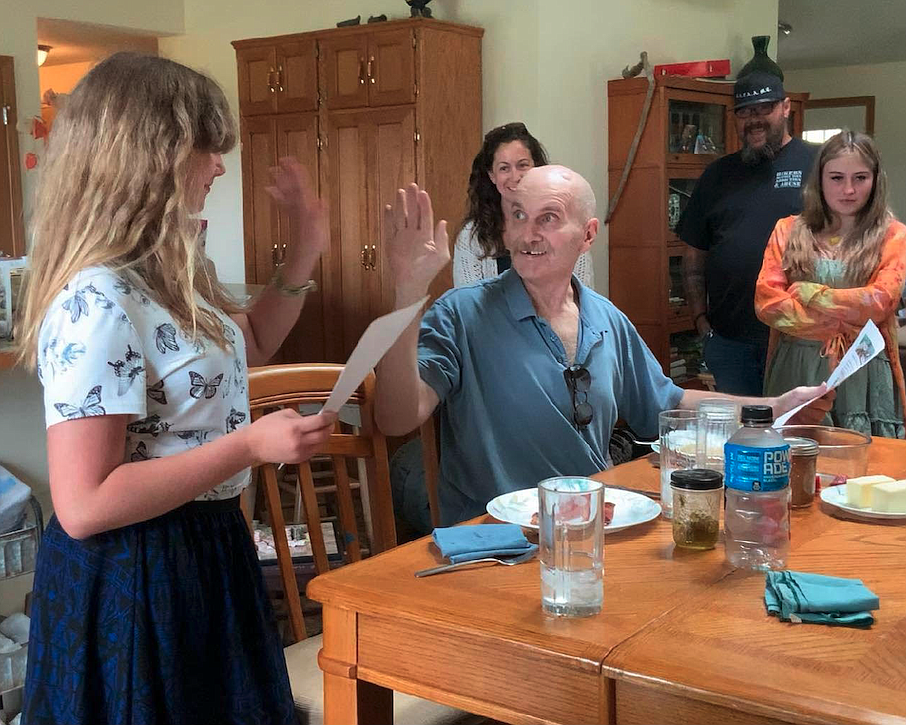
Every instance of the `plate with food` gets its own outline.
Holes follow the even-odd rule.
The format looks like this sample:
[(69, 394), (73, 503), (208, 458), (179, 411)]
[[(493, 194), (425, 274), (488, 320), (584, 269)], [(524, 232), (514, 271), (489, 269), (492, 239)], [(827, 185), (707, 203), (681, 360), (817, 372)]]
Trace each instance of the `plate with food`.
[(888, 476), (880, 475), (871, 475), (846, 479), (845, 483), (823, 487), (820, 492), (820, 500), (849, 514), (869, 519), (901, 520), (906, 521), (906, 481), (898, 481)]
[[(660, 505), (655, 501), (640, 493), (605, 486), (605, 532), (616, 532), (657, 518), (661, 511)], [(536, 487), (511, 492), (497, 496), (487, 504), (487, 512), (496, 519), (508, 523), (514, 523), (529, 529), (538, 529), (538, 494)]]
[[(676, 437), (678, 441), (678, 451), (680, 454), (691, 458), (697, 456), (697, 449), (695, 437), (686, 431), (675, 431), (671, 435)], [(723, 460), (723, 442), (717, 442), (709, 441), (708, 450), (708, 458)], [(660, 440), (655, 440), (648, 444), (654, 453), (660, 454)]]

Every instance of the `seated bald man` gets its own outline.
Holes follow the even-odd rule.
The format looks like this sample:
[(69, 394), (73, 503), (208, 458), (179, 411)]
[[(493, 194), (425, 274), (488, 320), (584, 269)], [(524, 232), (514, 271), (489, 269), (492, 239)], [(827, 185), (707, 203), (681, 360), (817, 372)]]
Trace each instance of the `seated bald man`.
[[(607, 446), (617, 418), (623, 418), (637, 434), (656, 437), (658, 412), (677, 407), (694, 409), (707, 392), (682, 390), (664, 372), (631, 323), (610, 301), (580, 283), (572, 273), (577, 259), (593, 245), (599, 228), (592, 188), (580, 174), (559, 165), (531, 169), (503, 203), (512, 268), (499, 276), (446, 292), (402, 335), (377, 368), (376, 423), (386, 435), (402, 435), (418, 427), (440, 404), (440, 507), (445, 526), (482, 514), (488, 501), (502, 493), (536, 485), (542, 479), (557, 475), (590, 475), (608, 467)], [(395, 287), (397, 309), (413, 303), (426, 294), (433, 277), (450, 261), (445, 221), (435, 228), (429, 196), (413, 184), (385, 212), (386, 249)], [(774, 405), (775, 416), (824, 391), (818, 388), (797, 388), (776, 399), (737, 399)], [(830, 407), (823, 399), (811, 407)]]

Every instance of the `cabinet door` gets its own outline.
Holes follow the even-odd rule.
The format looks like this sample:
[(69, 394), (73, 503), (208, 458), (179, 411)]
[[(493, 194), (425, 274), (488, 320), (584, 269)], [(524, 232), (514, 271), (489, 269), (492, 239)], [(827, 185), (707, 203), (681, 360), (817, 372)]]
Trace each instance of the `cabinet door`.
[(363, 107), (368, 104), (368, 90), (366, 86), (366, 58), (368, 49), (367, 36), (362, 35), (323, 39), (319, 41), (320, 47), (321, 76), (324, 84), (322, 90), (326, 98), (327, 108), (331, 110), (337, 109)]
[[(308, 294), (298, 321), (287, 337), (281, 351), (281, 361), (285, 363), (296, 362), (323, 362), (329, 360), (325, 336), (325, 308), (323, 296), (330, 259), (328, 250), (320, 259), (311, 276), (319, 284), (319, 290)], [(279, 116), (276, 121), (277, 157), (293, 156), (305, 167), (314, 190), (318, 191), (319, 165), (318, 134), (318, 113), (310, 113)], [(281, 259), (285, 252), (287, 244), (297, 243), (306, 244), (308, 240), (300, 239), (288, 215), (280, 214), (279, 219)]]
[(391, 311), (394, 303), (394, 292), (392, 280), (382, 245), (383, 235), (383, 210), (385, 205), (394, 203), (398, 189), (404, 188), (411, 182), (416, 181), (415, 132), (415, 108), (411, 107), (379, 110), (371, 113), (372, 128), (368, 178), (372, 183), (370, 191), (374, 197), (370, 207), (375, 210), (370, 216), (372, 227), (371, 238), (375, 247), (372, 256), (375, 268), (371, 274), (376, 274), (381, 284), (379, 299), (375, 301), (377, 315)]
[(253, 47), (237, 49), (237, 56), (240, 116), (246, 116), (273, 113), (276, 109), (276, 97), (277, 91), (276, 80), (276, 50), (272, 47)]
[(318, 100), (316, 43), (314, 38), (302, 41), (278, 44), (276, 51), (277, 73), (277, 84), (276, 102), (278, 111), (282, 113), (291, 112), (317, 111)]
[(368, 190), (369, 186), (368, 163), (369, 114), (365, 112), (337, 112), (328, 116), (328, 179), (332, 242), (340, 265), (333, 272), (335, 276), (331, 296), (324, 302), (339, 313), (341, 325), (333, 334), (341, 336), (342, 359), (346, 359), (370, 321), (378, 314), (378, 305), (374, 303), (380, 296), (380, 280), (376, 271), (371, 269), (372, 226), (369, 222)]
[(414, 37), (412, 30), (395, 30), (371, 34), (368, 44), (368, 57), (366, 65), (366, 84), (368, 88), (368, 102), (370, 106), (396, 105), (414, 102), (414, 68), (415, 58), (413, 41)]
[(276, 123), (274, 118), (242, 118), (241, 136), (243, 219), (246, 278), (247, 283), (266, 284), (272, 276), (277, 252), (274, 247), (278, 240), (278, 221), (270, 198), (265, 189), (270, 183), (270, 168), (276, 164)]

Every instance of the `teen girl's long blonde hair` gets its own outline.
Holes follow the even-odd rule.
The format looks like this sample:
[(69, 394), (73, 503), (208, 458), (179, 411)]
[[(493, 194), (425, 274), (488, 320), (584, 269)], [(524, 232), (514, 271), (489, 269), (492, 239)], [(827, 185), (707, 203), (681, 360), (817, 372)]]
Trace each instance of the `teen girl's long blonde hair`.
[(200, 223), (190, 215), (187, 184), (193, 151), (224, 153), (236, 145), (236, 128), (223, 92), (210, 78), (170, 60), (132, 53), (117, 53), (94, 67), (78, 84), (54, 123), (35, 206), (33, 234), (22, 314), (16, 332), (20, 362), (34, 368), (41, 324), (53, 299), (80, 269), (104, 265), (139, 281), (193, 339), (201, 334), (222, 346), (228, 344), (218, 318), (197, 303), (196, 293), (209, 304), (230, 313), (240, 309), (209, 271), (198, 243)]
[(893, 215), (888, 206), (888, 180), (881, 164), (880, 153), (874, 140), (868, 135), (844, 130), (826, 141), (821, 148), (803, 191), (803, 210), (792, 229), (783, 254), (783, 268), (789, 282), (808, 280), (813, 281), (817, 246), (816, 236), (832, 226), (834, 219), (823, 195), (822, 176), (824, 167), (830, 161), (846, 153), (857, 153), (871, 170), (873, 175), (872, 191), (864, 207), (859, 211), (854, 228), (840, 243), (840, 256), (846, 275), (845, 280), (853, 287), (864, 286), (872, 276), (880, 261), (882, 244)]

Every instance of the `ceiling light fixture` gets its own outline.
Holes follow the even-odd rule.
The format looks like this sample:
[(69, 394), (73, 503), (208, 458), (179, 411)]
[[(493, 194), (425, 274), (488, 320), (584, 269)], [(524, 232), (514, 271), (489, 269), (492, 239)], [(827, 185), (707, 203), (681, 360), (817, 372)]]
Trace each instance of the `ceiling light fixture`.
[(780, 21), (782, 22), (778, 22), (778, 29), (783, 35), (788, 36), (792, 32), (793, 28), (790, 24)]
[(49, 53), (53, 46), (42, 44), (37, 45), (37, 64), (40, 68), (45, 62)]

